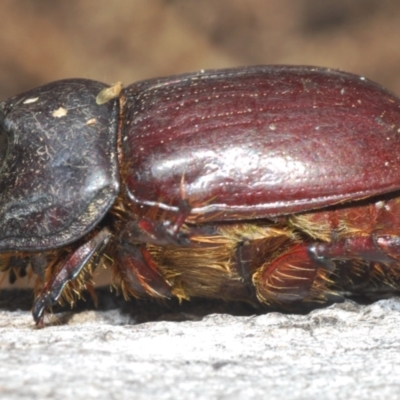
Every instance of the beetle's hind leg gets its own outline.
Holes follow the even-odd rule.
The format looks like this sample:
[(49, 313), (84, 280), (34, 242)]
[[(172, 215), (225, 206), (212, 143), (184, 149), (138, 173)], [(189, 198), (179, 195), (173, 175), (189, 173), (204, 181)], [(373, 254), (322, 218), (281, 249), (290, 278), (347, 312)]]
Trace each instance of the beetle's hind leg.
[(335, 267), (333, 263), (329, 260), (321, 260), (313, 256), (309, 251), (309, 246), (305, 243), (294, 243), (281, 253), (277, 254), (276, 257), (264, 263), (254, 274), (252, 279), (256, 290), (257, 297), (261, 302), (269, 304), (278, 304), (282, 305), (298, 303), (304, 301), (326, 301), (329, 294), (333, 294), (329, 288), (332, 283), (330, 277)]
[(316, 243), (310, 246), (310, 251), (316, 259), (326, 260), (331, 259), (361, 259), (369, 262), (392, 263), (396, 261), (400, 261), (400, 236), (396, 235), (377, 233), (372, 233), (367, 236), (354, 236), (345, 238), (338, 241), (326, 243), (327, 242)]
[(339, 289), (345, 290), (355, 294), (363, 294), (367, 296), (372, 293), (378, 293), (388, 291), (400, 291), (400, 236), (378, 232), (373, 232), (367, 236), (357, 236), (347, 237), (335, 242), (326, 243), (316, 243), (310, 246), (309, 250), (313, 257), (324, 262), (330, 261), (335, 263), (336, 267), (335, 274), (337, 276), (336, 283)]
[(103, 252), (110, 239), (111, 233), (107, 229), (103, 229), (95, 236), (72, 253), (60, 267), (57, 272), (44, 286), (34, 303), (32, 313), (37, 326), (43, 326), (44, 311), (48, 307), (55, 305), (60, 298), (66, 285), (71, 281), (77, 278), (86, 265), (93, 260), (94, 266)]

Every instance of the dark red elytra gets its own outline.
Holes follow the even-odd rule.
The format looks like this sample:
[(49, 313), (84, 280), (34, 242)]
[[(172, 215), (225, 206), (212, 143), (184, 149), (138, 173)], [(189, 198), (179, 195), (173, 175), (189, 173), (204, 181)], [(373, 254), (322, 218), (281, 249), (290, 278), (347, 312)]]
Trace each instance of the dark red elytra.
[(113, 270), (114, 283), (126, 296), (186, 299), (204, 297), (246, 301), (283, 307), (300, 302), (326, 301), (333, 295), (396, 290), (400, 285), (400, 99), (378, 85), (362, 77), (330, 69), (299, 66), (258, 66), (187, 74), (139, 82), (125, 88), (118, 84), (111, 87), (93, 81), (76, 79), (54, 82), (19, 95), (0, 103), (0, 264), (3, 271), (12, 271), (13, 276), (31, 269), (43, 283), (33, 308), (34, 320), (42, 326), (45, 309), (64, 298), (72, 304), (83, 288), (91, 289), (91, 278), (97, 266), (105, 265)]

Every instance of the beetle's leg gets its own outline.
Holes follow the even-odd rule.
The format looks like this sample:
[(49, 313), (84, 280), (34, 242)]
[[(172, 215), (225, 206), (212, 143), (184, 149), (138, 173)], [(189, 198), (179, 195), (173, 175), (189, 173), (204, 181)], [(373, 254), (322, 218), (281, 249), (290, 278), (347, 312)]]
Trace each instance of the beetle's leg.
[(157, 245), (175, 245), (182, 246), (189, 245), (190, 241), (187, 235), (180, 231), (183, 224), (190, 213), (191, 208), (186, 200), (181, 200), (179, 206), (179, 210), (174, 221), (168, 220), (159, 221), (144, 217), (128, 222), (120, 237), (121, 241), (128, 242), (150, 243)]
[(313, 257), (325, 262), (329, 260), (334, 261), (337, 267), (335, 273), (339, 278), (337, 283), (348, 287), (348, 290), (356, 292), (358, 290), (369, 286), (372, 291), (383, 290), (388, 287), (397, 288), (400, 286), (400, 271), (399, 267), (400, 255), (400, 237), (392, 234), (385, 234), (380, 231), (367, 236), (362, 236), (348, 237), (335, 242), (323, 243), (317, 243), (309, 247)]
[(400, 237), (395, 235), (388, 235), (374, 233), (368, 236), (358, 236), (345, 238), (341, 240), (333, 242), (328, 242), (316, 243), (308, 247), (314, 258), (322, 260), (336, 259), (340, 260), (353, 259), (359, 259), (370, 262), (389, 263), (400, 260)]
[(111, 233), (106, 229), (102, 229), (97, 235), (80, 247), (73, 253), (69, 257), (63, 264), (56, 275), (48, 282), (44, 286), (34, 303), (32, 313), (37, 326), (43, 326), (44, 311), (46, 307), (49, 307), (56, 304), (60, 297), (67, 283), (76, 278), (85, 266), (96, 254), (101, 255), (111, 236)]
[(45, 253), (37, 253), (39, 254), (35, 254), (30, 257), (30, 262), (33, 272), (39, 277), (42, 282), (44, 282), (45, 278), (45, 271), (48, 263), (47, 258)]
[[(340, 268), (339, 275), (350, 277), (354, 270), (356, 279), (361, 286), (367, 284), (369, 275), (378, 273), (377, 282), (384, 284), (398, 282), (400, 277), (394, 266), (400, 261), (400, 236), (376, 232), (366, 236), (352, 236), (330, 242), (317, 242), (310, 244), (299, 245), (291, 249), (289, 253), (282, 254), (264, 269), (256, 282), (259, 297), (283, 302), (299, 301), (309, 296), (308, 291), (317, 292), (318, 283), (315, 279), (317, 272), (333, 270)], [(351, 277), (350, 290), (356, 290), (357, 284)], [(319, 286), (323, 287), (323, 281)], [(393, 266), (389, 268), (385, 266)]]
[(9, 282), (10, 284), (14, 284), (17, 279), (25, 277), (27, 273), (26, 271), (29, 264), (29, 258), (27, 257), (11, 257), (9, 261), (9, 267), (10, 265), (9, 274)]
[(182, 199), (179, 205), (179, 210), (173, 222), (169, 219), (161, 220), (157, 220), (145, 217), (140, 217), (136, 220), (131, 221), (126, 224), (118, 238), (118, 242), (117, 249), (115, 253), (116, 262), (115, 267), (117, 280), (119, 280), (124, 294), (130, 293), (135, 296), (149, 295), (153, 297), (168, 298), (171, 296), (171, 287), (160, 272), (158, 267), (144, 244), (150, 244), (160, 246), (176, 246), (181, 247), (190, 245), (190, 240), (187, 234), (180, 230), (192, 208), (186, 200)]
[[(347, 274), (351, 274), (354, 266), (360, 265), (358, 274), (365, 274), (377, 264), (386, 265), (397, 263), (400, 259), (400, 236), (388, 234), (386, 235), (379, 232), (364, 236), (352, 236), (330, 242), (316, 242), (309, 244), (300, 244), (291, 248), (286, 252), (280, 255), (254, 275), (253, 280), (257, 290), (257, 294), (260, 299), (268, 302), (272, 300), (282, 303), (289, 303), (315, 297), (318, 293), (322, 294), (327, 290), (325, 282), (329, 285), (329, 272), (335, 271), (337, 263), (344, 262), (350, 263), (346, 266)], [(381, 270), (381, 280), (389, 279), (388, 273)]]
[(326, 285), (329, 280), (329, 276), (335, 265), (330, 260), (321, 260), (315, 257), (309, 252), (308, 245), (301, 243), (294, 245), (271, 261), (267, 263), (256, 272), (253, 276), (253, 284), (255, 285), (257, 296), (262, 302), (271, 303), (292, 303), (301, 301), (307, 298), (314, 299), (326, 292)]
[[(0, 258), (0, 273), (4, 273), (0, 279), (0, 286), (7, 277), (10, 284), (14, 284), (17, 279), (26, 277), (30, 278), (32, 272), (38, 275), (40, 273), (39, 269), (43, 272), (43, 274), (40, 274), (40, 278), (44, 278), (44, 272), (47, 265), (46, 255), (43, 253), (39, 253), (31, 255), (18, 255), (14, 256), (9, 254), (5, 254), (3, 253)], [(40, 259), (41, 261), (41, 267), (35, 270), (34, 262)], [(28, 269), (29, 266), (31, 266), (32, 270)], [(37, 262), (35, 265), (37, 266)]]
[(117, 263), (117, 274), (121, 282), (122, 289), (125, 294), (130, 293), (135, 296), (149, 295), (153, 297), (169, 298), (171, 295), (171, 288), (159, 271), (156, 264), (151, 256), (145, 246), (141, 245), (124, 242), (119, 245), (115, 255)]

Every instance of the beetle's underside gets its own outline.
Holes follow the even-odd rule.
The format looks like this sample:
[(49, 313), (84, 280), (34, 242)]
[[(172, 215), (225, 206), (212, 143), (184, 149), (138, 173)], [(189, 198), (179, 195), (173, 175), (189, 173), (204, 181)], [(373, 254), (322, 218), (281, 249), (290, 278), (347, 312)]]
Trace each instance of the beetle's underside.
[[(65, 260), (83, 246), (104, 234), (105, 228), (100, 227), (78, 242), (65, 248), (37, 254), (3, 254), (1, 258), (2, 270), (12, 270), (16, 276), (23, 275), (29, 267), (40, 276), (36, 288), (43, 287), (35, 303), (37, 313), (60, 299), (69, 302), (72, 306), (84, 289), (93, 290), (92, 277), (97, 267), (113, 268), (113, 286), (120, 288), (125, 298), (149, 296), (160, 300), (175, 297), (184, 300), (199, 297), (247, 302), (286, 309), (303, 302), (326, 302), (351, 295), (395, 292), (400, 289), (399, 237), (393, 233), (400, 224), (396, 211), (400, 205), (400, 198), (386, 196), (381, 200), (356, 204), (350, 207), (339, 206), (324, 210), (281, 217), (275, 221), (267, 220), (248, 221), (243, 223), (231, 222), (220, 224), (183, 225), (179, 231), (190, 237), (190, 243), (183, 245), (162, 245), (150, 244), (138, 246), (118, 235), (126, 221), (122, 218), (121, 203), (110, 212), (114, 217), (118, 214), (112, 236), (100, 260), (97, 254), (91, 255), (91, 260), (78, 268), (66, 266)], [(37, 257), (46, 259), (43, 270), (37, 269)], [(126, 240), (122, 246), (120, 240)]]

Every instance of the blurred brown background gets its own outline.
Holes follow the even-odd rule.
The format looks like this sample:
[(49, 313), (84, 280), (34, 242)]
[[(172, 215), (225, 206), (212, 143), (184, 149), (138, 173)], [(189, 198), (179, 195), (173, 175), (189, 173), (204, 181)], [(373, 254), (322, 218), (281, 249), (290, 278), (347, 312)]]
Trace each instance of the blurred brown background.
[(66, 1), (42, 0), (1, 0), (0, 8), (0, 99), (49, 81), (69, 77), (86, 77), (112, 83), (119, 80), (127, 84), (142, 79), (202, 69), (219, 68), (251, 64), (307, 64), (334, 67), (364, 75), (379, 82), (400, 95), (400, 0), (94, 0)]
[(400, 0), (82, 0), (78, 1), (30, 0), (1, 0), (0, 5), (0, 100), (29, 88), (54, 80), (70, 77), (85, 77), (110, 83), (121, 81), (127, 84), (143, 79), (197, 70), (255, 64), (303, 64), (325, 66), (347, 70), (373, 79), (400, 95)]

